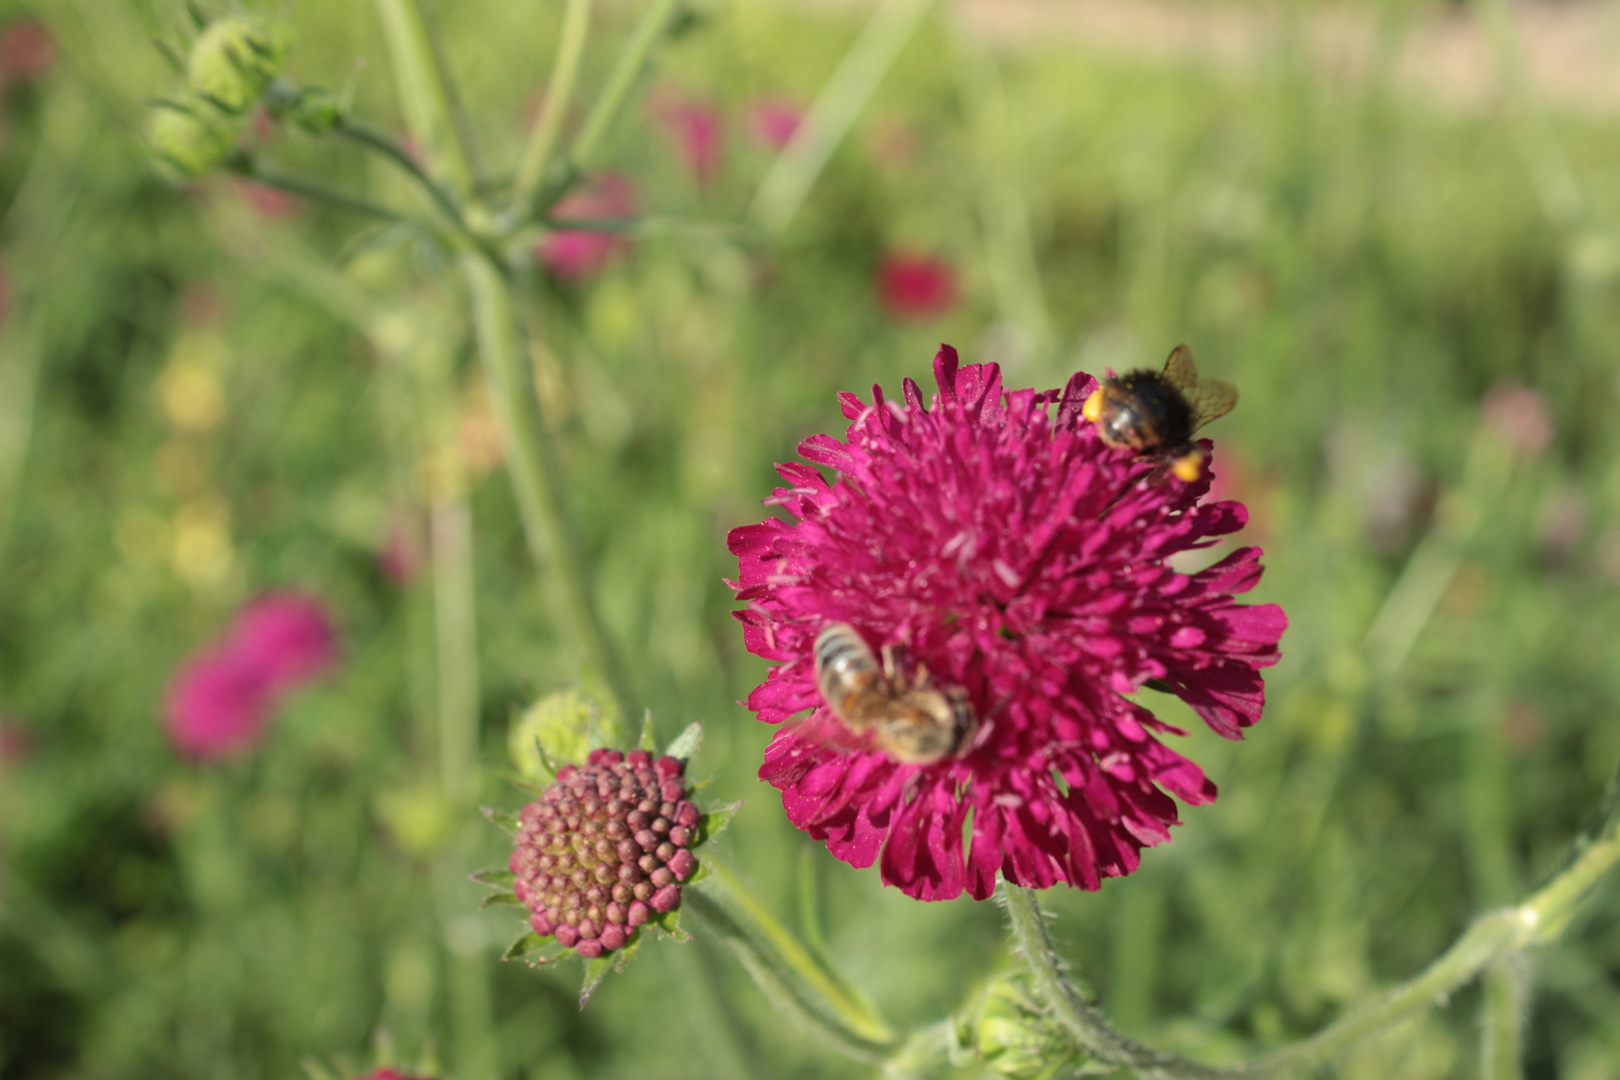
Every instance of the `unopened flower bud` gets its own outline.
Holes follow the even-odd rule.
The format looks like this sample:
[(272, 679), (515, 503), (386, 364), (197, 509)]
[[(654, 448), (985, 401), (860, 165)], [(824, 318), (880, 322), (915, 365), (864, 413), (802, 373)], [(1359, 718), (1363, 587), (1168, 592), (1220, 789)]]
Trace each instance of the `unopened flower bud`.
[(193, 45), (187, 62), (187, 82), (193, 93), (231, 114), (241, 113), (256, 101), (284, 64), (288, 47), (288, 33), (283, 25), (259, 18), (241, 16), (218, 19), (209, 24)]
[(653, 762), (645, 752), (622, 753), (600, 749), (590, 752), (585, 765), (561, 768), (555, 781), (520, 816), (520, 828), (509, 868), (517, 878), (512, 892), (531, 910), (531, 929), (590, 959), (624, 947), (637, 927), (680, 906), (680, 884), (698, 865), (689, 847), (694, 829), (672, 826), (666, 817), (648, 817), (669, 801), (669, 813), (679, 817), (686, 793), (681, 762), (669, 757)]
[(1027, 975), (1017, 974), (998, 977), (989, 984), (960, 1023), (962, 1041), (976, 1052), (989, 1075), (1017, 1080), (1046, 1080), (1083, 1064), (1082, 1055), (1067, 1032), (1045, 1012), (1030, 989)]
[(217, 118), (209, 105), (201, 100), (160, 105), (151, 110), (146, 137), (154, 155), (181, 178), (191, 179), (211, 171), (229, 156), (235, 144), (234, 132)]

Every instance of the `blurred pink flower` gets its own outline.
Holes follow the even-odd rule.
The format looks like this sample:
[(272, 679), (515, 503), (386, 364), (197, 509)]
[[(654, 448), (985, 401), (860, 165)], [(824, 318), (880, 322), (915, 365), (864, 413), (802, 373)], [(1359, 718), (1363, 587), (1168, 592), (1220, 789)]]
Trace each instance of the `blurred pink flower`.
[(172, 680), (167, 694), (166, 727), (171, 742), (180, 754), (198, 761), (216, 761), (239, 755), (257, 747), (268, 722), (273, 704), (272, 686), (264, 668), (234, 642), (197, 651), (183, 663)]
[(245, 179), (238, 179), (236, 183), (237, 191), (259, 216), (272, 220), (283, 219), (297, 215), (302, 209), (303, 204), (299, 198), (283, 190)]
[(328, 672), (338, 661), (338, 649), (335, 628), (324, 604), (317, 597), (292, 591), (266, 593), (246, 607), (237, 616), (227, 648), (239, 653), (256, 666), (269, 688), (278, 691), (295, 687)]
[[(580, 279), (592, 276), (599, 272), (614, 253), (628, 246), (628, 240), (622, 235), (609, 232), (561, 229), (545, 235), (536, 245), (536, 256), (547, 270), (558, 277)], [(634, 191), (626, 177), (616, 174), (606, 174), (561, 200), (552, 210), (550, 216), (556, 221), (616, 219), (629, 217), (635, 213)]]
[(782, 98), (765, 98), (751, 105), (749, 116), (751, 133), (758, 142), (772, 149), (780, 150), (792, 139), (803, 119), (803, 111), (795, 102)]
[(411, 518), (399, 513), (390, 521), (386, 535), (376, 554), (377, 564), (382, 573), (395, 585), (404, 586), (414, 580), (421, 567), (423, 559), (422, 542)]
[(683, 163), (700, 186), (705, 186), (716, 177), (722, 164), (724, 135), (721, 114), (717, 108), (703, 99), (682, 97), (670, 93), (654, 103), (654, 113), (670, 139)]
[(1554, 432), (1543, 398), (1535, 390), (1517, 383), (1504, 381), (1496, 384), (1488, 390), (1481, 403), (1481, 419), (1485, 427), (1506, 441), (1524, 456), (1535, 456), (1551, 442)]
[(7, 765), (19, 763), (26, 759), (32, 749), (32, 739), (27, 729), (8, 719), (0, 718), (0, 765)]
[(55, 63), (57, 56), (56, 43), (44, 25), (32, 18), (22, 18), (11, 23), (0, 31), (0, 81), (16, 84), (30, 82), (45, 74)]
[(945, 314), (956, 305), (958, 298), (956, 275), (950, 263), (939, 257), (909, 252), (894, 252), (884, 256), (877, 269), (875, 284), (880, 304), (891, 318), (902, 320), (925, 320)]

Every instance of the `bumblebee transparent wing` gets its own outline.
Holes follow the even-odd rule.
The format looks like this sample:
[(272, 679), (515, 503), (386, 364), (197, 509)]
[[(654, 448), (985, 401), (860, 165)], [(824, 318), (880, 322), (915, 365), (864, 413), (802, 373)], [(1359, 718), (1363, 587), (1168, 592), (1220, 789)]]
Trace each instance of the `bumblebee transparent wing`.
[(1200, 381), (1191, 349), (1184, 344), (1174, 347), (1167, 360), (1163, 372), (1163, 377), (1175, 388), (1190, 397), (1198, 389)]
[(821, 707), (802, 717), (791, 719), (783, 725), (783, 730), (791, 730), (796, 735), (814, 744), (827, 747), (841, 753), (859, 753), (874, 749), (871, 731), (856, 732), (847, 727), (827, 707)]
[(1238, 399), (1238, 389), (1232, 383), (1217, 379), (1199, 378), (1195, 388), (1185, 393), (1193, 413), (1193, 430), (1196, 431), (1211, 421), (1228, 413), (1235, 407)]

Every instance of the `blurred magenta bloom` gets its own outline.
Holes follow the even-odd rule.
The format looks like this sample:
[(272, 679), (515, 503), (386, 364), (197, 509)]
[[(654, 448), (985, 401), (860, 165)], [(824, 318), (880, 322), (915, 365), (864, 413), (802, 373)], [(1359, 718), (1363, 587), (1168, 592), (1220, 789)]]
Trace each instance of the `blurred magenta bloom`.
[(32, 18), (22, 18), (11, 23), (0, 31), (0, 81), (16, 84), (30, 82), (45, 74), (55, 63), (57, 56), (56, 43), (44, 25)]
[[(1080, 412), (1097, 381), (1077, 372), (1062, 391), (1004, 390), (997, 364), (958, 367), (956, 351), (943, 345), (934, 363), (938, 392), (928, 407), (917, 384), (906, 378), (902, 402), (840, 394), (849, 425), (844, 442), (817, 434), (798, 446), (805, 461), (777, 466), (787, 484), (766, 500), (796, 520), (769, 519), (730, 532), (747, 649), (775, 664), (746, 701), (762, 721), (776, 724), (809, 710), (809, 719), (776, 732), (758, 775), (781, 791), (787, 816), (838, 858), (860, 868), (880, 860), (881, 880), (923, 900), (990, 896), (998, 872), (1014, 883), (1043, 889), (1062, 881), (1087, 890), (1138, 868), (1140, 849), (1166, 841), (1179, 818), (1173, 794), (1190, 805), (1210, 802), (1217, 791), (1199, 767), (1158, 740), (1157, 733), (1183, 734), (1131, 698), (1151, 679), (1181, 698), (1218, 734), (1235, 740), (1261, 716), (1265, 691), (1260, 669), (1275, 663), (1287, 618), (1278, 605), (1245, 606), (1233, 600), (1260, 579), (1259, 548), (1243, 546), (1201, 573), (1180, 574), (1168, 558), (1239, 530), (1248, 516), (1239, 502), (1200, 503), (1210, 480), (1147, 479), (1157, 466), (1128, 450), (1108, 448)], [(965, 693), (980, 724), (970, 744), (936, 762), (904, 764), (844, 729), (819, 694), (813, 652), (817, 633), (834, 621), (852, 624), (875, 652), (897, 643), (941, 685)], [(835, 470), (841, 482), (829, 483), (817, 466)], [(830, 726), (846, 738), (816, 737)]]
[(282, 695), (328, 672), (336, 665), (339, 654), (336, 631), (325, 605), (316, 597), (295, 590), (267, 593), (242, 608), (224, 640), (196, 651), (182, 663), (169, 686), (166, 709), (168, 734), (175, 748), (185, 756), (201, 761), (219, 760), (245, 753), (258, 745)]
[(722, 118), (718, 108), (703, 100), (664, 93), (653, 105), (654, 114), (670, 139), (681, 161), (700, 186), (707, 186), (718, 174), (722, 163), (724, 136)]
[[(582, 279), (596, 275), (617, 251), (629, 246), (625, 235), (610, 232), (560, 229), (546, 235), (536, 245), (536, 257), (551, 274), (568, 279)], [(617, 174), (606, 174), (561, 200), (551, 211), (550, 217), (560, 222), (575, 220), (611, 220), (627, 218), (635, 213), (634, 189), (626, 178)]]
[(236, 184), (237, 191), (259, 216), (272, 220), (284, 219), (297, 215), (302, 209), (302, 203), (299, 198), (283, 190), (245, 179), (237, 179)]
[(29, 731), (20, 725), (6, 718), (0, 718), (0, 766), (20, 763), (26, 759), (32, 750), (32, 741)]
[(1502, 382), (1490, 387), (1481, 403), (1481, 416), (1483, 424), (1525, 456), (1535, 456), (1551, 442), (1554, 432), (1549, 415), (1541, 395), (1531, 388), (1512, 382)]
[(750, 129), (752, 136), (761, 144), (775, 150), (781, 150), (792, 139), (803, 119), (803, 110), (796, 104), (784, 98), (767, 98), (754, 103), (749, 110)]
[(878, 265), (875, 284), (880, 304), (889, 316), (898, 320), (922, 320), (937, 317), (950, 311), (957, 303), (958, 291), (955, 271), (950, 263), (939, 257), (909, 252), (895, 252), (885, 256)]
[(402, 587), (414, 580), (421, 568), (424, 556), (421, 540), (410, 517), (397, 513), (391, 520), (383, 542), (376, 553), (377, 564), (382, 573), (394, 584)]
[(323, 675), (337, 664), (338, 646), (334, 625), (324, 604), (317, 597), (294, 591), (266, 593), (249, 604), (236, 617), (228, 647), (240, 653), (261, 672), (268, 685), (274, 690), (290, 689)]
[(168, 735), (177, 752), (198, 761), (215, 761), (237, 756), (255, 748), (261, 740), (273, 708), (273, 689), (265, 669), (233, 641), (200, 650), (183, 662), (169, 687), (166, 707)]

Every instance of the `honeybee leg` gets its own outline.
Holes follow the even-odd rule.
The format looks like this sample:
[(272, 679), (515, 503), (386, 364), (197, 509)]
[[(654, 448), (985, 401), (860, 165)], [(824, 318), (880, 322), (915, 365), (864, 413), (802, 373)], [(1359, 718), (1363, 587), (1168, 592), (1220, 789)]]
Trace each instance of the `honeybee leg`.
[(882, 646), (881, 653), (883, 672), (884, 676), (892, 686), (897, 688), (900, 686), (901, 668), (894, 643), (887, 643)]

